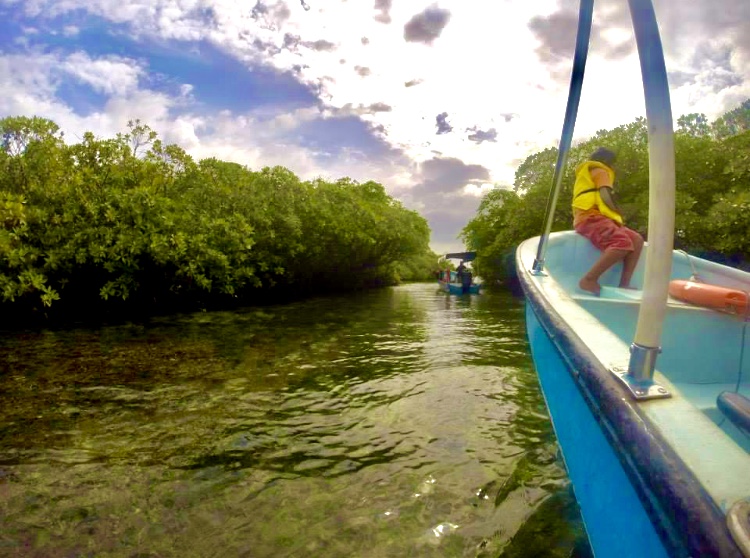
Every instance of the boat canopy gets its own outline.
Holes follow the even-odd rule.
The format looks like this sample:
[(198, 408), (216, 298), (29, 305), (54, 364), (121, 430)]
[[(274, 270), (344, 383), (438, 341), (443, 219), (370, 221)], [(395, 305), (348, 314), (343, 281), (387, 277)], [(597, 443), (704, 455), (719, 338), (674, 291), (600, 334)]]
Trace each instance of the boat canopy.
[(468, 262), (474, 260), (476, 256), (476, 252), (462, 252), (460, 253), (449, 253), (445, 255), (445, 259), (461, 259)]

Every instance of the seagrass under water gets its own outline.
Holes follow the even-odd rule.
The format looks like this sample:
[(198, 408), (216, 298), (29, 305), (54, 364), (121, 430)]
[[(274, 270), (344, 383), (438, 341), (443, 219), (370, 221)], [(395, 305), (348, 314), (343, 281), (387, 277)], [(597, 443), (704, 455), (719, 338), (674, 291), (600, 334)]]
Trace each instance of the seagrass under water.
[(0, 343), (0, 556), (327, 556), (564, 556), (587, 554), (586, 542), (530, 359), (524, 331), (522, 302), (504, 293), (465, 297), (447, 296), (433, 284), (416, 284), (363, 294), (315, 299), (290, 305), (159, 318), (147, 323), (60, 331), (6, 332)]

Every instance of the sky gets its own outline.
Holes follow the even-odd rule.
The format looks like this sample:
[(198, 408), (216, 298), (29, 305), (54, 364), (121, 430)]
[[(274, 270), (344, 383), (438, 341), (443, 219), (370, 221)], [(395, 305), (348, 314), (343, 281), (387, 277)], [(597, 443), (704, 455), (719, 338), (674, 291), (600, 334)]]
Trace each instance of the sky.
[[(216, 157), (255, 169), (282, 164), (303, 179), (348, 177), (380, 182), (392, 196), (426, 217), (432, 230), (431, 247), (437, 254), (464, 249), (459, 233), (475, 214), (482, 195), (491, 188), (512, 188), (515, 170), (529, 155), (558, 143), (564, 117), (575, 38), (578, 3), (572, 0), (464, 0), (460, 2), (397, 0), (0, 0), (0, 116), (35, 115), (54, 120), (72, 143), (88, 131), (105, 138), (126, 130), (128, 120), (139, 119), (153, 128), (166, 143), (177, 143), (195, 158)], [(654, 0), (669, 72), (673, 117), (699, 111), (713, 119), (750, 97), (750, 2), (746, 0)], [(591, 46), (575, 135), (577, 140), (645, 116), (640, 70), (626, 0), (596, 0)]]

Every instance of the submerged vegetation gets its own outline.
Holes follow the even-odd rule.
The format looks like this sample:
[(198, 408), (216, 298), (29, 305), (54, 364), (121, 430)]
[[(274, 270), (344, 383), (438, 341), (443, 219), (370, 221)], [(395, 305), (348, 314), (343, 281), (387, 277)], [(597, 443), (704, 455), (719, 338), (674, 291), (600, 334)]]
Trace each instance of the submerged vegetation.
[[(708, 258), (737, 265), (750, 260), (750, 116), (750, 100), (711, 123), (701, 114), (691, 114), (678, 118), (675, 138), (676, 178), (677, 183), (675, 247)], [(558, 153), (557, 149), (549, 148), (528, 157), (516, 172), (513, 190), (495, 189), (485, 195), (475, 216), (461, 232), (468, 249), (478, 251), (474, 267), (480, 276), (492, 282), (505, 280), (512, 267), (510, 260), (514, 247), (523, 240), (541, 234)], [(607, 146), (617, 152), (615, 193), (627, 224), (647, 237), (648, 213), (648, 148), (646, 119), (641, 118), (611, 130), (603, 130), (571, 149), (555, 214), (552, 231), (572, 229), (571, 201), (575, 167), (598, 146)]]
[(164, 145), (153, 130), (137, 121), (130, 123), (128, 132), (106, 140), (87, 132), (79, 143), (67, 145), (57, 124), (42, 118), (12, 117), (0, 119), (0, 302), (8, 311), (60, 313), (80, 309), (144, 308), (204, 305), (393, 284), (403, 280), (428, 280), (437, 258), (428, 247), (430, 230), (425, 219), (386, 194), (384, 187), (376, 182), (359, 183), (350, 179), (302, 181), (285, 167), (276, 167), (253, 171), (239, 164), (208, 158), (196, 162), (178, 145)]

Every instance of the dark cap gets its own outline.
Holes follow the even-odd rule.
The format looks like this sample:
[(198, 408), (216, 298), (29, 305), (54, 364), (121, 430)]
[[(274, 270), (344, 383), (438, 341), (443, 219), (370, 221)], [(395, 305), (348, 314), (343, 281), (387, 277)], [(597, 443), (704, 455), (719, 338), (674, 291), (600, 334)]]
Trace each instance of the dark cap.
[(616, 154), (612, 151), (608, 149), (603, 147), (599, 147), (590, 155), (589, 159), (591, 160), (600, 162), (608, 166), (612, 166), (616, 159)]

